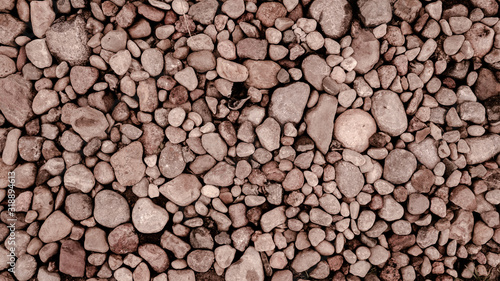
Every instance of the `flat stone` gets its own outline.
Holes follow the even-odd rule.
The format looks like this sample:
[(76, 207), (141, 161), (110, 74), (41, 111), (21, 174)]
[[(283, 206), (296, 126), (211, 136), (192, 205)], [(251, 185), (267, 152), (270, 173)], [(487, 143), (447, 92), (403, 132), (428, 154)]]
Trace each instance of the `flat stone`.
[(60, 240), (64, 238), (70, 234), (73, 227), (73, 222), (65, 214), (58, 210), (47, 217), (41, 226), (39, 231), (38, 236), (42, 242), (47, 243), (55, 242)]
[[(360, 74), (364, 74), (372, 70), (375, 65), (379, 60), (380, 54), (380, 43), (370, 30), (360, 29), (358, 32), (353, 34), (353, 39), (351, 45), (353, 52), (351, 56), (357, 63), (353, 70)], [(378, 1), (368, 0), (371, 2), (376, 3), (377, 7), (387, 1)]]
[(126, 186), (131, 186), (139, 182), (143, 177), (145, 173), (146, 166), (143, 162), (143, 148), (140, 142), (136, 141), (124, 147), (117, 152), (111, 156), (110, 163), (114, 170), (116, 179), (121, 185)]
[[(309, 84), (311, 84), (316, 90), (321, 91), (324, 89), (323, 84), (323, 79), (329, 76), (331, 71), (330, 67), (328, 65), (325, 60), (319, 56), (314, 54), (315, 55), (310, 55), (304, 59), (301, 65), (304, 77)], [(316, 0), (314, 3), (318, 1)]]
[(403, 105), (398, 95), (392, 91), (386, 90), (382, 90), (375, 93), (372, 98), (372, 106), (371, 111), (374, 118), (380, 130), (387, 133), (392, 136), (398, 136), (405, 132), (408, 126), (408, 122), (405, 110)]
[(275, 119), (281, 124), (290, 123), (299, 123), (302, 118), (305, 107), (309, 98), (310, 88), (308, 84), (301, 82), (296, 82), (287, 86), (276, 89), (271, 96), (271, 102), (269, 108), (269, 115)]
[(414, 155), (410, 152), (406, 150), (400, 149), (393, 149), (388, 155), (385, 159), (384, 169), (383, 174), (383, 178), (394, 184), (402, 184), (408, 182), (416, 169), (417, 165), (417, 161)]
[[(217, 65), (216, 69), (219, 76), (232, 82), (245, 82), (249, 75), (248, 68), (243, 65), (221, 58), (217, 58)], [(211, 0), (204, 0), (209, 1)]]
[(307, 127), (307, 133), (315, 143), (316, 147), (325, 155), (329, 150), (330, 144), (332, 140), (335, 115), (338, 103), (336, 98), (327, 94), (322, 94), (319, 98), (317, 105), (306, 113), (305, 120)]
[(132, 210), (132, 221), (135, 227), (139, 232), (148, 234), (153, 233), (158, 233), (164, 228), (167, 223), (169, 219), (169, 215), (165, 208), (154, 204), (152, 200), (148, 198), (139, 198), (135, 204)]
[(107, 242), (107, 235), (105, 231), (97, 227), (90, 227), (92, 228), (88, 228), (85, 232), (85, 236), (84, 245), (85, 250), (95, 252), (101, 253), (105, 253), (109, 250), (109, 246)]
[(33, 94), (31, 93), (32, 86), (31, 82), (27, 81), (20, 74), (14, 74), (0, 80), (0, 110), (6, 119), (13, 125), (17, 127), (23, 127), (28, 120), (33, 116), (32, 105)]
[(193, 68), (191, 67), (187, 67), (182, 70), (178, 72), (174, 75), (174, 79), (180, 84), (187, 88), (189, 91), (193, 91), (197, 88), (198, 84), (198, 80), (195, 72)]
[(45, 34), (54, 21), (56, 15), (52, 8), (52, 4), (47, 1), (32, 1), (30, 4), (30, 13), (31, 13), (30, 17), (32, 25), (33, 34), (39, 38), (44, 38)]
[(45, 39), (36, 39), (31, 41), (25, 46), (26, 50), (26, 54), (29, 60), (37, 67), (41, 69), (46, 68), (52, 65), (52, 57), (47, 46)]
[(486, 161), (490, 159), (500, 152), (500, 136), (495, 134), (472, 138), (466, 138), (465, 140), (470, 148), (470, 152), (466, 154), (467, 165), (473, 165), (481, 163)]
[(117, 52), (125, 49), (126, 48), (127, 38), (127, 32), (122, 29), (118, 29), (120, 30), (112, 30), (107, 33), (102, 37), (101, 42), (101, 47), (106, 50), (113, 52)]
[(246, 60), (243, 64), (248, 70), (248, 78), (246, 81), (247, 87), (254, 87), (260, 89), (268, 89), (274, 87), (279, 84), (277, 77), (278, 73), (281, 68), (278, 64), (272, 61), (264, 61)]
[(345, 161), (339, 161), (335, 163), (336, 181), (339, 189), (342, 194), (347, 197), (353, 198), (357, 196), (363, 187), (365, 182), (362, 174), (358, 167), (349, 162)]
[(321, 28), (325, 35), (332, 38), (337, 39), (343, 36), (349, 29), (352, 17), (352, 8), (349, 3), (345, 0), (336, 0), (332, 1), (328, 0), (315, 0), (309, 8), (309, 13), (315, 20), (319, 22)]
[(97, 69), (93, 67), (83, 66), (75, 66), (71, 68), (70, 74), (70, 78), (71, 84), (75, 92), (79, 94), (85, 94), (95, 83), (99, 77), (99, 73)]
[(84, 193), (89, 193), (95, 185), (95, 179), (92, 173), (85, 165), (81, 164), (76, 164), (78, 165), (74, 165), (67, 169), (64, 175), (64, 186), (71, 192), (75, 192), (80, 191)]
[(217, 186), (232, 186), (235, 174), (235, 167), (225, 162), (219, 162), (204, 175), (203, 179), (204, 183)]
[(183, 155), (182, 150), (182, 146), (179, 144), (172, 144), (171, 142), (167, 142), (162, 150), (158, 161), (158, 165), (159, 169), (163, 176), (167, 178), (174, 178), (181, 174), (184, 170), (186, 165)]
[(298, 253), (296, 257), (294, 259), (291, 265), (292, 268), (297, 272), (303, 272), (309, 269), (318, 263), (321, 259), (321, 255), (317, 252), (314, 250), (310, 249), (306, 249)]
[(46, 40), (48, 48), (53, 56), (60, 62), (64, 61), (68, 62), (71, 66), (84, 64), (88, 61), (91, 54), (90, 49), (87, 45), (87, 34), (85, 21), (81, 16), (77, 16), (67, 21), (58, 21), (51, 26), (47, 31), (46, 36)]
[(84, 249), (78, 241), (70, 240), (63, 240), (61, 246), (59, 256), (59, 265), (58, 269), (63, 273), (69, 275), (73, 277), (84, 277), (85, 271), (86, 258), (86, 254)]
[(126, 199), (121, 195), (114, 191), (110, 190), (102, 190), (95, 196), (94, 201), (94, 217), (97, 223), (101, 224), (102, 226), (110, 228), (114, 228), (123, 223), (129, 221), (130, 217), (130, 211), (128, 203)]
[(197, 200), (201, 193), (200, 192), (202, 185), (199, 181), (196, 176), (188, 174), (181, 174), (178, 176), (161, 186), (159, 190), (161, 194), (174, 203), (180, 206), (187, 206)]
[(335, 139), (341, 142), (343, 146), (361, 153), (368, 149), (370, 137), (377, 131), (377, 127), (375, 121), (370, 114), (360, 109), (349, 109), (337, 117), (335, 121), (334, 134)]
[(280, 148), (280, 144), (281, 130), (280, 126), (276, 120), (270, 117), (265, 120), (262, 124), (257, 127), (255, 131), (257, 135), (262, 146), (269, 151), (273, 151)]
[(238, 261), (234, 263), (226, 270), (225, 279), (226, 281), (239, 280), (247, 280), (264, 281), (265, 277), (264, 272), (262, 261), (259, 254), (254, 247), (248, 247), (245, 251), (243, 255)]

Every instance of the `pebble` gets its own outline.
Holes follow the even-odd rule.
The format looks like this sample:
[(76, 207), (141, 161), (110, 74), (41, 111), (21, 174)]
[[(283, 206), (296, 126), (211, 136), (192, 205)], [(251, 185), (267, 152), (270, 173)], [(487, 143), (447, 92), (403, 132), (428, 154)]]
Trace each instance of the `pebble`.
[(201, 193), (200, 190), (202, 186), (201, 184), (195, 176), (188, 174), (180, 174), (172, 180), (168, 182), (161, 186), (159, 190), (161, 194), (171, 201), (179, 206), (187, 206), (197, 200)]
[(32, 107), (30, 105), (32, 97), (31, 91), (32, 87), (32, 84), (22, 76), (18, 74), (14, 74), (0, 80), (0, 88), (5, 89), (0, 96), (0, 109), (5, 119), (15, 126), (18, 127), (23, 127), (25, 124), (33, 115)]
[(387, 133), (392, 136), (398, 136), (405, 132), (408, 126), (408, 123), (404, 107), (398, 95), (392, 91), (384, 90), (380, 90), (382, 91), (375, 92), (372, 98), (372, 105), (371, 112), (380, 130)]
[(344, 147), (351, 149), (360, 153), (368, 149), (370, 137), (376, 132), (377, 127), (375, 121), (369, 113), (359, 109), (349, 109), (337, 117), (334, 128), (334, 138), (341, 142)]
[(305, 120), (307, 127), (307, 133), (315, 143), (316, 147), (324, 154), (328, 152), (330, 144), (332, 140), (334, 125), (334, 120), (338, 102), (336, 98), (330, 95), (326, 94), (322, 94), (319, 98), (317, 105), (312, 109), (307, 112), (305, 116)]
[(115, 54), (109, 59), (109, 64), (111, 68), (116, 74), (120, 76), (126, 74), (129, 69), (131, 65), (132, 59), (130, 52), (127, 50), (123, 50), (119, 51)]
[(296, 82), (285, 87), (282, 87), (275, 90), (272, 95), (268, 114), (281, 124), (292, 123), (299, 123), (301, 119), (309, 97), (310, 95), (310, 88), (308, 84), (301, 82)]
[(267, 118), (262, 124), (257, 127), (255, 131), (257, 135), (262, 146), (269, 151), (274, 151), (280, 147), (280, 137), (281, 133), (280, 126), (276, 120), (272, 118)]
[(225, 280), (243, 280), (250, 276), (254, 280), (258, 281), (262, 281), (265, 279), (263, 266), (262, 261), (259, 254), (254, 247), (248, 247), (244, 252), (238, 263), (233, 264), (227, 268), (225, 276)]
[(41, 69), (46, 68), (52, 65), (52, 57), (47, 46), (45, 39), (36, 39), (32, 41), (25, 45), (26, 50), (26, 54), (29, 60), (37, 67)]
[(330, 75), (331, 70), (326, 61), (317, 55), (310, 55), (303, 60), (302, 65), (302, 69), (304, 77), (309, 84), (311, 84), (316, 90), (321, 91), (323, 90), (323, 79)]
[(129, 206), (125, 198), (119, 194), (114, 191), (108, 190), (103, 190), (96, 194), (94, 201), (94, 217), (97, 222), (98, 223), (105, 227), (112, 228), (116, 227), (121, 224), (129, 221), (130, 217), (130, 211)]
[(167, 223), (169, 219), (168, 212), (164, 208), (154, 204), (152, 200), (148, 198), (140, 198), (135, 204), (132, 210), (132, 221), (134, 225), (138, 232), (149, 234), (150, 233), (158, 233), (164, 228)]
[(402, 184), (408, 182), (412, 176), (417, 167), (417, 160), (414, 155), (410, 152), (406, 150), (400, 149), (396, 149), (391, 151), (385, 159), (383, 174), (383, 178), (394, 184)]
[(360, 171), (358, 167), (349, 162), (344, 161), (340, 161), (335, 164), (336, 177), (336, 181), (338, 185), (339, 190), (344, 196), (353, 198), (357, 196), (363, 187), (364, 185), (364, 178)]
[(352, 9), (350, 5), (347, 1), (343, 0), (336, 0), (332, 2), (324, 0), (315, 0), (311, 5), (309, 9), (310, 15), (317, 21), (318, 21), (325, 35), (334, 39), (338, 39), (346, 33), (349, 27), (352, 17)]
[(117, 152), (111, 156), (110, 163), (113, 168), (116, 178), (119, 183), (124, 186), (131, 186), (139, 182), (143, 177), (145, 173), (146, 166), (143, 162), (143, 148), (141, 143), (136, 141), (124, 147)]

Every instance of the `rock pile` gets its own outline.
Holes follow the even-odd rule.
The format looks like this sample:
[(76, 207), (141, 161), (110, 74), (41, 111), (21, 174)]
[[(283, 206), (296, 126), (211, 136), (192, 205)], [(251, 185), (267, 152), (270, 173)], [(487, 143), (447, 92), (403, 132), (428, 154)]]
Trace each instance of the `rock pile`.
[[(0, 280), (187, 280), (384, 280), (432, 280), (449, 281), (474, 277), (498, 280), (500, 259), (500, 27), (498, 0), (437, 1), (403, 0), (287, 0), (267, 2), (251, 0), (166, 0), (68, 0), (50, 1), (0, 0), (0, 243)], [(15, 173), (16, 208), (13, 214), (8, 208), (9, 171)], [(15, 250), (8, 244), (10, 217), (16, 217)], [(8, 254), (15, 251), (16, 272), (9, 271)]]

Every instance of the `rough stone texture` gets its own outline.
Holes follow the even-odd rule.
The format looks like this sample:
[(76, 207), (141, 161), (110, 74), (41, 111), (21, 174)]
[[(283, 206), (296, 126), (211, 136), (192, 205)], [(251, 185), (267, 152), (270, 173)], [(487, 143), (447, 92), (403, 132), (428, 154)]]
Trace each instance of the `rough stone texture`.
[(263, 265), (259, 254), (254, 247), (248, 247), (241, 258), (236, 262), (231, 265), (226, 271), (225, 276), (225, 281), (236, 280), (249, 280), (262, 281), (265, 279)]
[(30, 82), (24, 79), (21, 75), (14, 74), (0, 80), (0, 110), (9, 123), (17, 127), (23, 127), (28, 120), (33, 116), (32, 105), (33, 93), (31, 92), (32, 86)]
[(202, 186), (198, 179), (194, 175), (186, 174), (181, 174), (162, 186), (161, 186), (159, 190), (161, 194), (174, 203), (180, 206), (187, 206), (197, 200), (201, 193), (200, 191)]
[(377, 128), (375, 121), (369, 113), (359, 109), (349, 109), (337, 117), (335, 121), (334, 134), (335, 139), (341, 142), (343, 146), (361, 153), (369, 148), (369, 139), (376, 132)]
[(392, 11), (391, 2), (387, 0), (382, 1), (366, 0), (358, 0), (357, 4), (359, 8), (360, 14), (361, 19), (365, 25), (365, 26), (370, 27), (375, 27), (381, 24), (387, 23), (391, 21), (392, 17)]
[(167, 212), (164, 208), (159, 206), (155, 204), (148, 198), (140, 198), (135, 204), (132, 210), (132, 221), (135, 227), (139, 232), (144, 233), (156, 233), (161, 231), (165, 226), (169, 220), (169, 216)]
[(67, 21), (58, 21), (51, 26), (47, 31), (46, 36), (47, 46), (54, 57), (59, 61), (65, 61), (72, 65), (82, 65), (89, 61), (90, 53), (90, 49), (87, 45), (87, 33), (84, 20), (81, 16), (77, 16)]
[(272, 117), (281, 124), (290, 123), (299, 123), (302, 118), (310, 93), (310, 87), (308, 84), (301, 82), (297, 82), (277, 89), (271, 94), (271, 100), (268, 112), (271, 117)]
[(307, 112), (305, 117), (305, 121), (307, 125), (307, 133), (315, 143), (317, 148), (324, 154), (328, 152), (330, 144), (332, 140), (334, 125), (334, 120), (338, 102), (336, 98), (330, 95), (326, 94), (322, 94), (319, 98), (318, 103), (315, 107)]
[(62, 243), (59, 256), (59, 270), (63, 273), (71, 276), (72, 277), (83, 277), (85, 272), (85, 266), (86, 254), (84, 249), (78, 241), (68, 240), (64, 240)]
[(25, 31), (26, 27), (26, 24), (11, 15), (7, 13), (0, 13), (0, 44), (2, 44), (10, 46), (14, 46), (15, 42), (14, 41), (15, 38)]
[(44, 222), (41, 226), (38, 235), (40, 239), (45, 243), (49, 243), (61, 240), (62, 239), (69, 235), (73, 226), (72, 222), (65, 214), (60, 211), (56, 211), (50, 215)]
[(341, 37), (348, 31), (352, 17), (352, 8), (349, 3), (345, 0), (337, 0), (333, 1), (323, 0), (315, 0), (309, 8), (309, 14), (317, 21), (318, 21), (324, 33), (329, 37), (336, 39)]
[(160, 155), (158, 162), (159, 169), (163, 176), (167, 178), (174, 178), (181, 174), (184, 170), (186, 164), (183, 157), (181, 145), (177, 144), (172, 144), (171, 142), (167, 142), (164, 147)]
[(466, 154), (467, 164), (474, 165), (488, 160), (492, 158), (492, 157), (500, 152), (500, 136), (495, 134), (474, 138), (469, 138), (465, 139), (465, 140), (470, 148), (470, 152)]
[(105, 190), (98, 192), (94, 199), (94, 217), (97, 222), (98, 223), (105, 227), (114, 228), (123, 223), (129, 221), (130, 217), (130, 209), (128, 204), (125, 198), (121, 195), (114, 191), (108, 190)]
[(335, 164), (336, 176), (336, 181), (339, 189), (344, 196), (352, 198), (356, 197), (364, 186), (364, 178), (358, 167), (349, 162), (345, 161), (340, 161)]
[(391, 91), (386, 90), (382, 90), (375, 93), (372, 98), (372, 107), (371, 111), (375, 120), (380, 130), (387, 133), (392, 136), (398, 136), (405, 132), (408, 126), (408, 123), (404, 107), (398, 95)]
[[(375, 65), (379, 60), (379, 56), (380, 44), (371, 31), (363, 29), (354, 34), (353, 39), (351, 46), (353, 50), (352, 58), (354, 58), (357, 63), (354, 69), (358, 74), (364, 74), (370, 71)], [(369, 1), (371, 2), (375, 2), (379, 5), (378, 1)], [(383, 3), (384, 1), (380, 1)]]
[(389, 153), (385, 160), (383, 176), (384, 178), (394, 184), (403, 184), (409, 181), (417, 167), (417, 161), (414, 155), (410, 152), (406, 150), (400, 149), (395, 149)]
[(124, 186), (131, 186), (139, 182), (143, 177), (145, 172), (146, 166), (143, 162), (142, 156), (143, 152), (142, 144), (139, 142), (134, 142), (121, 149), (111, 157), (110, 162), (115, 174), (115, 176), (119, 183)]

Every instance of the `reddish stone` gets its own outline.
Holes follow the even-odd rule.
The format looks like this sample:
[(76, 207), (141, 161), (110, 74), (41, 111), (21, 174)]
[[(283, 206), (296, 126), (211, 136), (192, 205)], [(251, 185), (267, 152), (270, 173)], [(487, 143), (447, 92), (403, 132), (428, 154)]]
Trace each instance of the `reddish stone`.
[(124, 254), (134, 252), (137, 250), (139, 242), (139, 238), (136, 233), (132, 224), (127, 223), (119, 226), (112, 230), (108, 237), (108, 241), (111, 251), (117, 254)]
[(86, 254), (84, 249), (79, 242), (72, 240), (64, 240), (61, 245), (59, 263), (59, 268), (60, 272), (67, 274), (73, 277), (83, 277), (85, 273), (85, 266)]
[(416, 240), (415, 234), (403, 236), (394, 234), (388, 240), (389, 245), (393, 252), (397, 252), (409, 247), (415, 244)]
[(343, 258), (341, 255), (337, 255), (332, 257), (331, 257), (327, 259), (329, 265), (331, 270), (334, 271), (339, 271), (342, 266), (343, 262)]

